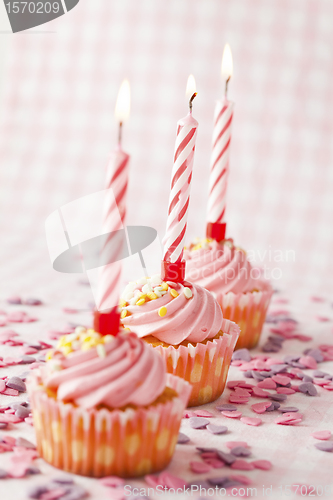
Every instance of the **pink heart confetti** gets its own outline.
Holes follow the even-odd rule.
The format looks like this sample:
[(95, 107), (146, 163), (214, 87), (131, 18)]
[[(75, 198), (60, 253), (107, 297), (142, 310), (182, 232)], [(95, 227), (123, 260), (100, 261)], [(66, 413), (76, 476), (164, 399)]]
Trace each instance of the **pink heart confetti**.
[(240, 420), (247, 425), (256, 426), (260, 425), (262, 422), (263, 421), (259, 418), (253, 417), (242, 417)]
[(331, 436), (331, 431), (327, 430), (322, 430), (324, 431), (315, 431), (310, 435), (319, 440), (328, 440)]
[(295, 393), (296, 391), (292, 388), (282, 387), (278, 387), (276, 390), (277, 394), (283, 394), (290, 395)]
[(240, 441), (229, 441), (224, 444), (230, 449), (231, 449), (235, 447), (248, 447), (248, 444), (246, 442)]
[(312, 369), (316, 369), (317, 367), (317, 363), (315, 359), (311, 356), (304, 356), (299, 359), (299, 362), (305, 366), (307, 368)]
[(232, 469), (243, 470), (252, 470), (255, 468), (253, 464), (242, 459), (238, 459), (232, 463), (231, 466)]
[(258, 387), (253, 387), (253, 394), (251, 395), (258, 397), (269, 397), (270, 395), (270, 393), (261, 389)]
[(272, 380), (276, 382), (276, 383), (284, 386), (289, 384), (290, 382), (290, 378), (288, 376), (280, 375), (274, 375), (273, 377), (272, 375)]
[(206, 462), (191, 461), (190, 463), (190, 467), (192, 471), (192, 472), (200, 474), (208, 472), (213, 468)]
[(257, 384), (257, 388), (258, 387), (262, 389), (275, 389), (277, 385), (271, 378), (267, 378), (262, 381), (261, 381)]
[(242, 412), (238, 411), (222, 411), (221, 414), (229, 418), (240, 418), (242, 416)]
[(270, 461), (266, 460), (256, 460), (251, 462), (254, 466), (256, 468), (263, 470), (269, 470), (272, 468), (272, 464)]
[(271, 402), (261, 402), (263, 403), (258, 403), (251, 405), (251, 409), (256, 413), (261, 414), (265, 413), (266, 409), (270, 406), (271, 406)]
[(206, 410), (196, 410), (193, 412), (196, 416), (201, 417), (211, 418), (215, 416), (210, 412)]

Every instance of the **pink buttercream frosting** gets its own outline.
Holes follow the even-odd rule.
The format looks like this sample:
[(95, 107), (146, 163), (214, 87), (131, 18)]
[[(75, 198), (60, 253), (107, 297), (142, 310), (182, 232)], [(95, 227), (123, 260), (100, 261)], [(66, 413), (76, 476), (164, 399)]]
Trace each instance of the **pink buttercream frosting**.
[(253, 268), (247, 257), (245, 252), (241, 249), (234, 246), (232, 240), (219, 243), (214, 240), (208, 240), (204, 239), (199, 241), (199, 245), (194, 244), (184, 251), (184, 258), (186, 261), (186, 277), (192, 281), (206, 288), (215, 294), (232, 292), (236, 293), (242, 293), (251, 292), (254, 290), (266, 290), (269, 285), (266, 281), (262, 279), (259, 269)]
[(164, 359), (146, 343), (141, 340), (133, 333), (128, 334), (122, 333), (115, 337), (110, 342), (103, 344), (103, 356), (101, 357), (95, 347), (88, 350), (76, 350), (67, 356), (60, 355), (55, 361), (59, 364), (56, 371), (52, 370), (53, 363), (47, 363), (45, 368), (44, 379), (46, 387), (52, 389), (57, 389), (57, 400), (70, 401), (86, 409), (90, 409), (102, 404), (112, 408), (120, 408), (128, 404), (143, 406), (149, 405), (164, 391), (166, 384), (166, 369)]
[[(139, 294), (130, 300), (135, 303), (122, 307), (131, 314), (122, 319), (123, 325), (136, 332), (139, 337), (153, 336), (161, 341), (178, 346), (184, 340), (197, 343), (215, 337), (221, 328), (223, 318), (221, 308), (211, 293), (200, 286), (186, 281), (184, 284), (168, 282), (169, 288), (160, 298), (146, 302), (142, 305), (136, 305), (135, 301), (141, 298)], [(125, 289), (124, 297), (130, 298), (136, 291), (134, 282), (129, 296)], [(172, 297), (171, 290), (177, 291), (178, 296)], [(154, 277), (155, 281), (153, 285), (158, 285), (158, 280)], [(145, 286), (151, 286), (148, 279)], [(161, 308), (164, 315), (160, 316)]]

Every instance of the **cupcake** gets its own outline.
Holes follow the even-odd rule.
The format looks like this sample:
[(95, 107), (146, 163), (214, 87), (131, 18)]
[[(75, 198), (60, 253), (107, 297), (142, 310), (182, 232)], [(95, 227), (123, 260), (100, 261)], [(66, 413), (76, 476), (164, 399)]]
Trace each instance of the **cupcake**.
[(224, 317), (238, 324), (240, 328), (240, 334), (235, 348), (254, 348), (258, 343), (265, 319), (266, 314), (273, 291), (271, 285), (263, 279), (258, 269), (252, 267), (244, 250), (234, 246), (232, 239), (219, 242), (209, 238), (199, 240), (184, 251), (184, 257), (186, 261), (186, 271), (188, 279), (212, 292), (221, 307)]
[(160, 275), (149, 277), (128, 284), (121, 298), (121, 321), (124, 327), (134, 331), (141, 338), (159, 352), (166, 361), (167, 371), (171, 374), (179, 376), (192, 384), (192, 391), (189, 401), (189, 406), (201, 405), (216, 400), (223, 392), (232, 355), (239, 333), (239, 328), (233, 323), (223, 318), (221, 308), (210, 292), (198, 285), (185, 281), (184, 283), (162, 282)]
[(73, 473), (96, 477), (115, 475), (123, 477), (135, 477), (164, 469), (171, 460), (177, 440), (181, 420), (192, 387), (182, 379), (166, 373), (164, 359), (146, 343), (139, 339), (134, 333), (102, 336), (94, 331), (78, 328), (74, 333), (61, 338), (56, 350), (51, 351), (43, 368), (33, 373), (28, 380), (28, 391), (30, 396), (39, 455), (54, 466)]

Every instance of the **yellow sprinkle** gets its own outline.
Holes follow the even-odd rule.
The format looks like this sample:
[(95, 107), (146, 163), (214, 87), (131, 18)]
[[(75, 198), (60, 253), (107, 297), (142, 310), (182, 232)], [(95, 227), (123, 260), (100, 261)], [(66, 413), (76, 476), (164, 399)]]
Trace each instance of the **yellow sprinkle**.
[(165, 292), (166, 291), (167, 291), (169, 287), (167, 283), (166, 282), (162, 282), (161, 286)]
[(124, 299), (121, 299), (119, 302), (119, 306), (122, 307), (126, 307), (127, 303)]
[(66, 356), (72, 352), (72, 347), (70, 345), (66, 345), (68, 346), (62, 347), (62, 351), (65, 356)]
[(109, 334), (108, 334), (104, 336), (102, 336), (101, 341), (103, 344), (112, 342), (113, 341), (115, 337)]
[(144, 304), (145, 304), (145, 298), (140, 298), (136, 303), (136, 305), (140, 306)]
[(184, 288), (183, 292), (186, 298), (189, 299), (191, 298), (193, 294), (192, 293), (191, 289), (188, 287), (184, 287)]
[(159, 308), (158, 313), (160, 317), (164, 317), (165, 316), (167, 312), (167, 308), (164, 306), (163, 306)]
[(175, 298), (179, 296), (178, 292), (174, 289), (170, 288), (170, 290), (169, 290), (171, 295)]
[(120, 315), (121, 319), (124, 319), (127, 315), (128, 312), (127, 309), (124, 309), (122, 310)]
[(130, 333), (131, 331), (131, 329), (127, 327), (128, 328), (125, 328), (121, 331), (126, 334), (126, 333)]
[(52, 359), (53, 355), (53, 350), (49, 350), (46, 355), (45, 359), (47, 360), (45, 361), (50, 361), (48, 360)]
[(154, 300), (157, 299), (157, 295), (153, 292), (149, 292), (148, 291), (147, 296), (150, 300)]
[(98, 356), (101, 358), (105, 358), (106, 356), (106, 352), (105, 348), (103, 344), (98, 344), (96, 348), (97, 350)]

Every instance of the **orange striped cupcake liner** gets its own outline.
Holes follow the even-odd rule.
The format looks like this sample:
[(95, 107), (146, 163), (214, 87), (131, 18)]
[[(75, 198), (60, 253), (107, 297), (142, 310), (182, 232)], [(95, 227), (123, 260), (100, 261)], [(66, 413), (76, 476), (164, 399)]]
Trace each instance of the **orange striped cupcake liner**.
[(266, 290), (235, 294), (231, 291), (226, 294), (217, 294), (216, 298), (221, 307), (223, 313), (223, 317), (236, 323), (240, 328), (240, 334), (235, 349), (246, 348), (251, 349), (257, 346), (262, 331), (266, 316), (268, 307), (274, 290), (268, 285)]
[(188, 406), (196, 406), (205, 404), (213, 401), (220, 397), (224, 389), (232, 356), (239, 334), (239, 327), (233, 322), (224, 319), (221, 328), (223, 333), (219, 338), (215, 338), (204, 343), (189, 344), (188, 346), (181, 345), (164, 347), (163, 345), (154, 346), (166, 360), (167, 372), (182, 378), (191, 384), (192, 388), (191, 395), (189, 399)]
[(135, 477), (159, 471), (167, 467), (172, 457), (176, 445), (183, 412), (187, 405), (191, 390), (190, 384), (178, 377), (167, 374), (167, 386), (175, 391), (179, 395), (165, 402), (143, 408), (120, 410), (94, 409), (88, 410), (58, 401), (48, 395), (35, 374), (32, 374), (27, 383), (32, 407), (34, 426), (37, 439), (37, 448), (41, 457), (53, 466), (72, 473), (94, 477), (114, 475), (122, 477)]

